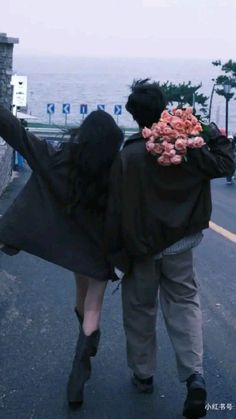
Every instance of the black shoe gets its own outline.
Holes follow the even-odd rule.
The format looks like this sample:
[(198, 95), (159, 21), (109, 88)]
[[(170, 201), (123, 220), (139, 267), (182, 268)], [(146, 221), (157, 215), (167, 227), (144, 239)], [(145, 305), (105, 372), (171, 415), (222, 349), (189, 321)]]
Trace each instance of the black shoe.
[[(90, 356), (93, 357), (95, 356), (97, 352), (100, 339), (101, 333), (99, 328), (98, 330), (91, 335), (92, 336), (91, 341), (90, 352)], [(83, 321), (83, 317), (79, 314), (79, 312), (76, 307), (75, 309), (75, 313), (79, 321), (80, 327), (82, 328)]]
[(67, 395), (69, 404), (73, 407), (77, 407), (83, 403), (83, 398), (84, 386), (86, 382), (90, 377), (91, 373), (91, 364), (90, 359), (91, 347), (94, 340), (94, 336), (96, 336), (98, 331), (93, 332), (93, 334), (89, 336), (85, 336), (83, 329), (81, 328), (77, 344), (71, 372), (69, 378), (67, 389)]
[(146, 379), (142, 379), (140, 378), (135, 374), (133, 374), (132, 381), (132, 382), (136, 387), (138, 391), (138, 392), (143, 393), (149, 393), (149, 394), (153, 393), (154, 388), (153, 385), (153, 378), (152, 376)]
[(205, 381), (202, 375), (198, 373), (194, 373), (188, 378), (187, 383), (187, 397), (184, 404), (183, 415), (187, 418), (191, 419), (195, 419), (206, 416), (207, 412), (206, 411), (206, 400), (207, 396), (206, 387)]

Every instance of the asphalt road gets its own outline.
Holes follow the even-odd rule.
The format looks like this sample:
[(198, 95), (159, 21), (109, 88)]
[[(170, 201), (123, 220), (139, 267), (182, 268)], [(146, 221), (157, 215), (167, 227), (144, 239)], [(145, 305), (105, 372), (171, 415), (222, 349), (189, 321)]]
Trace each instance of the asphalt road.
[[(102, 322), (102, 336), (100, 349), (93, 363), (93, 371), (92, 376), (86, 387), (84, 406), (78, 412), (71, 412), (67, 406), (65, 389), (77, 335), (78, 326), (73, 312), (74, 298), (74, 286), (72, 274), (68, 271), (21, 251), (17, 256), (11, 257), (0, 254), (0, 378), (0, 419), (7, 419), (181, 419), (182, 406), (185, 396), (185, 385), (178, 382), (174, 356), (160, 312), (157, 325), (159, 340), (158, 363), (155, 379), (155, 392), (151, 395), (138, 395), (130, 382), (130, 372), (126, 366), (125, 343), (121, 315), (120, 292), (112, 293), (116, 285), (110, 284), (106, 294)], [(195, 250), (195, 260), (198, 273), (204, 320), (205, 364), (205, 374), (208, 386), (209, 418), (236, 419), (236, 274), (236, 244), (212, 230), (207, 230), (202, 244)], [(236, 184), (227, 186), (223, 178), (212, 183), (214, 207), (212, 221), (236, 234)], [(3, 214), (5, 210), (24, 183), (28, 175), (27, 171), (14, 180), (0, 201), (0, 214)]]

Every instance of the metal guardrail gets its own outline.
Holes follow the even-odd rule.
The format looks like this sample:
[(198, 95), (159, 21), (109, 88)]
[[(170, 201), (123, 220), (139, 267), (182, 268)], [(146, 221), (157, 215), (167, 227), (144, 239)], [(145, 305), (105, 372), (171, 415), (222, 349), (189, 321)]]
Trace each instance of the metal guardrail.
[(41, 128), (43, 127), (38, 128), (32, 127), (30, 127), (26, 129), (39, 137), (45, 138), (47, 139), (51, 139), (51, 141), (59, 141), (66, 140), (70, 137), (69, 136), (64, 129), (60, 128)]
[[(35, 127), (31, 126), (26, 129), (38, 136), (44, 138), (46, 138), (52, 141), (57, 141), (66, 140), (70, 137), (68, 136), (70, 135), (66, 134), (67, 129), (66, 128), (52, 127), (53, 128), (45, 127)], [(131, 135), (136, 132), (137, 132), (137, 129), (129, 128), (121, 128), (124, 132), (125, 137), (127, 137)]]

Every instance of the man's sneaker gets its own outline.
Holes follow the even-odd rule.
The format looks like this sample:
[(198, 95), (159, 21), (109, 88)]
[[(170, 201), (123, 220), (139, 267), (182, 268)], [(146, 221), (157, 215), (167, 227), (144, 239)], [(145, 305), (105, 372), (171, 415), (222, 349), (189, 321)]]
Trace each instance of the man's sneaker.
[(153, 385), (153, 378), (152, 376), (146, 379), (142, 379), (140, 378), (135, 374), (133, 374), (132, 381), (133, 383), (136, 387), (139, 393), (153, 393), (154, 388)]
[(195, 419), (206, 416), (206, 400), (207, 396), (206, 387), (205, 381), (203, 377), (200, 373), (194, 373), (188, 378), (187, 383), (187, 397), (184, 404), (183, 415), (187, 418), (191, 419)]

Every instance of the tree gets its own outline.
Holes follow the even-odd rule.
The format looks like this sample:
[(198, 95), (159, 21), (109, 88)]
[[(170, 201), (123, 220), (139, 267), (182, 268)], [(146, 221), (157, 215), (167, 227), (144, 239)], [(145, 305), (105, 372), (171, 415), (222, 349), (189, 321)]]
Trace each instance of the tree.
[[(221, 66), (221, 71), (225, 74), (221, 74), (216, 78), (215, 82), (215, 85), (218, 86), (215, 90), (217, 94), (224, 97), (228, 100), (229, 100), (234, 97), (236, 85), (236, 62), (235, 62), (230, 59), (230, 60), (223, 64), (222, 64), (221, 60), (216, 60), (211, 63), (215, 66)], [(226, 83), (231, 85), (233, 92), (229, 93), (225, 93), (224, 86)]]
[(180, 106), (192, 106), (195, 108), (196, 104), (200, 106), (198, 110), (204, 114), (206, 114), (207, 110), (207, 103), (208, 97), (202, 94), (197, 92), (202, 86), (202, 84), (192, 85), (191, 81), (180, 83), (176, 85), (168, 81), (162, 84), (159, 84), (160, 87), (164, 92), (167, 99), (168, 103), (172, 105), (176, 103)]

